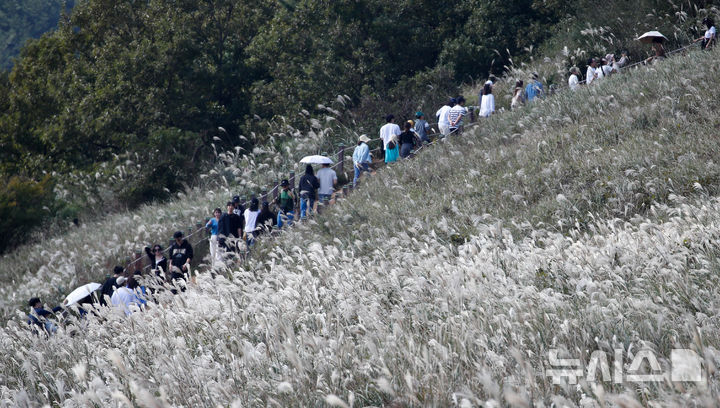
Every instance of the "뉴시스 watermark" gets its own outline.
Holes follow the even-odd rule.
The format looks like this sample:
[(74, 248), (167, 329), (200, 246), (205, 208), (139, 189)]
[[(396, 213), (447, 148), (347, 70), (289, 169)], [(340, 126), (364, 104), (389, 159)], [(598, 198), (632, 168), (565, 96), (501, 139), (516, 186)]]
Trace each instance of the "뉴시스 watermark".
[[(558, 358), (558, 349), (550, 349), (548, 355), (549, 365), (553, 368), (548, 368), (544, 374), (548, 377), (552, 377), (553, 384), (562, 384), (564, 378), (569, 385), (577, 384), (579, 378), (584, 378), (588, 382), (612, 382), (618, 384), (625, 382), (643, 383), (648, 382), (661, 382), (668, 378), (674, 382), (703, 382), (703, 372), (701, 366), (701, 358), (695, 351), (688, 349), (672, 349), (670, 358), (671, 362), (670, 376), (663, 370), (653, 350), (643, 349), (635, 353), (625, 373), (623, 369), (623, 349), (614, 349), (612, 367), (608, 361), (608, 354), (599, 350), (593, 352), (584, 370), (580, 359), (574, 358)], [(643, 362), (647, 364), (648, 370), (641, 371)]]

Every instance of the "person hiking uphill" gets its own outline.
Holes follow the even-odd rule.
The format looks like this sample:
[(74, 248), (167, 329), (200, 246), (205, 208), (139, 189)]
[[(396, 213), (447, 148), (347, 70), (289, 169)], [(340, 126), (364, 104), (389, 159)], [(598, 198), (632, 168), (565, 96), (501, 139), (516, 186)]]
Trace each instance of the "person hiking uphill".
[(308, 164), (306, 167), (305, 174), (301, 177), (299, 182), (300, 198), (300, 218), (304, 220), (308, 215), (314, 212), (314, 206), (317, 196), (317, 190), (320, 186), (319, 181), (315, 175), (312, 165)]
[(370, 169), (369, 166), (371, 162), (369, 147), (367, 143), (371, 140), (366, 135), (362, 135), (358, 140), (357, 145), (353, 153), (354, 174), (353, 187), (357, 186), (358, 180), (363, 171), (370, 173)]
[(286, 178), (281, 181), (281, 189), (278, 195), (276, 202), (279, 207), (277, 218), (277, 228), (281, 230), (284, 224), (291, 225), (294, 218), (295, 194), (291, 191), (289, 182)]
[(400, 127), (394, 123), (394, 115), (390, 114), (386, 116), (386, 124), (381, 127), (380, 130), (379, 135), (383, 142), (383, 149), (386, 156), (388, 155), (388, 145), (394, 137), (399, 136), (401, 132)]
[(418, 143), (419, 139), (412, 130), (413, 125), (409, 122), (406, 122), (404, 126), (404, 130), (399, 137), (400, 151), (400, 157), (405, 158), (409, 157), (413, 149), (416, 145)]
[(449, 113), (451, 109), (455, 106), (457, 102), (455, 98), (450, 98), (448, 104), (442, 107), (436, 112), (436, 116), (438, 121), (438, 127), (440, 132), (443, 137), (450, 135), (450, 128)]
[[(183, 238), (183, 233), (180, 231), (176, 231), (173, 236), (174, 237), (174, 241), (169, 249), (169, 256), (171, 260), (171, 281), (174, 282), (185, 280), (186, 276), (190, 271), (190, 263), (193, 258), (193, 249), (191, 245), (187, 240)], [(184, 285), (181, 291), (185, 291)]]

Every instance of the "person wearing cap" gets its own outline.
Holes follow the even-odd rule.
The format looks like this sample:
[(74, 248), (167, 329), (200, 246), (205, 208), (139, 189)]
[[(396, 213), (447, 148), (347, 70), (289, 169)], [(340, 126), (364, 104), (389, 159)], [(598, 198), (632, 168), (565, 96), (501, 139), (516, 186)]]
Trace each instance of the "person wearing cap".
[(426, 120), (425, 121), (425, 116), (423, 112), (419, 111), (415, 113), (416, 120), (414, 124), (414, 129), (419, 138), (422, 143), (429, 143), (430, 141), (428, 136), (428, 132), (430, 128), (430, 126)]
[(62, 311), (62, 307), (57, 306), (50, 311), (46, 310), (38, 297), (34, 297), (29, 300), (28, 305), (31, 309), (30, 313), (28, 315), (28, 324), (32, 326), (36, 326), (45, 330), (47, 334), (54, 334), (57, 330), (57, 326), (48, 319), (57, 313)]
[(111, 297), (117, 285), (117, 280), (124, 272), (124, 268), (121, 266), (115, 266), (113, 272), (113, 276), (108, 277), (104, 283), (101, 287), (100, 292), (100, 297), (99, 301), (102, 306), (107, 304), (105, 296)]
[(180, 231), (176, 231), (173, 236), (174, 237), (174, 241), (169, 249), (169, 256), (171, 260), (171, 279), (173, 282), (178, 280), (185, 279), (185, 274), (189, 273), (190, 269), (190, 263), (193, 257), (193, 249), (191, 245), (187, 240), (183, 238), (183, 233)]
[(495, 99), (494, 99), (492, 81), (487, 81), (483, 87), (482, 96), (480, 102), (479, 117), (488, 117), (495, 112)]
[(244, 233), (243, 237), (246, 243), (248, 250), (253, 246), (256, 237), (257, 229), (257, 221), (259, 217), (260, 213), (259, 206), (259, 200), (253, 197), (248, 208), (244, 211), (245, 224)]
[(329, 163), (326, 163), (322, 165), (322, 167), (317, 173), (317, 177), (319, 181), (318, 198), (321, 202), (327, 201), (331, 200), (334, 192), (334, 189), (337, 184), (338, 178), (336, 172), (331, 168)]
[(396, 137), (400, 135), (401, 131), (399, 126), (394, 123), (394, 115), (390, 114), (386, 116), (386, 124), (381, 127), (379, 134), (383, 142), (383, 148), (387, 156), (388, 152), (388, 145), (393, 137), (394, 136)]
[(138, 285), (139, 287), (137, 280), (133, 277), (127, 278), (121, 277), (118, 281), (120, 286), (114, 293), (111, 299), (112, 305), (117, 308), (122, 309), (126, 316), (132, 315), (133, 309), (137, 309), (141, 310), (142, 306), (146, 304), (146, 301), (141, 297), (137, 291)]
[(448, 113), (449, 127), (450, 134), (461, 134), (463, 127), (463, 119), (468, 115), (468, 110), (464, 106), (465, 102), (465, 98), (462, 96), (458, 96), (456, 99), (456, 105), (450, 109)]
[(370, 172), (369, 166), (371, 162), (369, 148), (367, 144), (370, 140), (366, 135), (362, 135), (359, 139), (356, 147), (354, 150), (353, 155), (354, 173), (353, 186), (355, 187), (360, 176), (362, 172)]
[(235, 197), (234, 195), (232, 200), (234, 207), (235, 207), (233, 212), (237, 215), (242, 218), (244, 211), (244, 207), (241, 203), (240, 198), (237, 194)]
[[(291, 225), (294, 218), (295, 196), (293, 192), (291, 191), (289, 182), (286, 178), (281, 181), (281, 188), (276, 201), (279, 207), (277, 218), (277, 223), (278, 229), (281, 229), (284, 224), (284, 220), (289, 225)], [(247, 219), (246, 221), (246, 231), (247, 229)]]
[(450, 133), (449, 111), (455, 106), (457, 102), (455, 98), (450, 98), (448, 104), (443, 106), (436, 112), (436, 116), (438, 121), (438, 127), (441, 135), (446, 136)]
[(568, 80), (568, 84), (570, 89), (573, 91), (577, 90), (579, 87), (579, 69), (576, 67), (572, 67), (570, 70), (570, 74), (571, 74)]
[(526, 87), (525, 91), (526, 95), (526, 99), (529, 103), (538, 98), (542, 98), (544, 93), (543, 86), (539, 80), (539, 76), (537, 72), (533, 72), (531, 76), (530, 81)]

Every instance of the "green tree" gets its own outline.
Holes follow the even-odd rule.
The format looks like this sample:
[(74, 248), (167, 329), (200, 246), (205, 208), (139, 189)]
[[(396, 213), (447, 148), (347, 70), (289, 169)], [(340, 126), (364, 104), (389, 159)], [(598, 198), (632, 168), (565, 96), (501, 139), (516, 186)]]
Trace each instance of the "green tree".
[(74, 0), (6, 0), (0, 3), (0, 70), (10, 69), (12, 65), (12, 58), (18, 56), (25, 41), (31, 38), (37, 38), (56, 27), (61, 13), (66, 9), (73, 8)]

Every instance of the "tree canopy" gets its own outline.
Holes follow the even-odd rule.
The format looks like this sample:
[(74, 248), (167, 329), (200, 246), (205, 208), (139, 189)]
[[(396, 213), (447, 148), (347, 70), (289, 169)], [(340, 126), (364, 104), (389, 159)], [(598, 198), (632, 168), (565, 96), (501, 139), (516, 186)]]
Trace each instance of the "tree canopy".
[[(39, 182), (47, 172), (59, 175), (80, 171), (93, 175), (105, 165), (121, 163), (132, 155), (145, 166), (133, 186), (120, 186), (120, 198), (130, 206), (166, 196), (191, 180), (205, 159), (211, 157), (214, 142), (229, 147), (251, 143), (239, 136), (261, 130), (258, 118), (288, 117), (344, 94), (355, 104), (357, 123), (374, 126), (391, 106), (408, 113), (433, 98), (445, 99), (459, 82), (501, 73), (512, 61), (517, 62), (555, 33), (560, 22), (573, 21), (589, 2), (562, 0), (468, 0), (464, 1), (416, 0), (288, 0), (264, 2), (234, 0), (78, 0), (70, 12), (61, 15), (57, 29), (27, 43), (11, 71), (0, 73), (0, 179), (7, 180), (14, 175)], [(51, 7), (40, 10), (43, 0), (30, 0), (23, 11), (16, 0), (0, 5), (0, 16), (20, 21), (27, 15), (50, 15)], [(655, 4), (665, 0), (646, 0)], [(430, 84), (434, 94), (427, 95)]]

